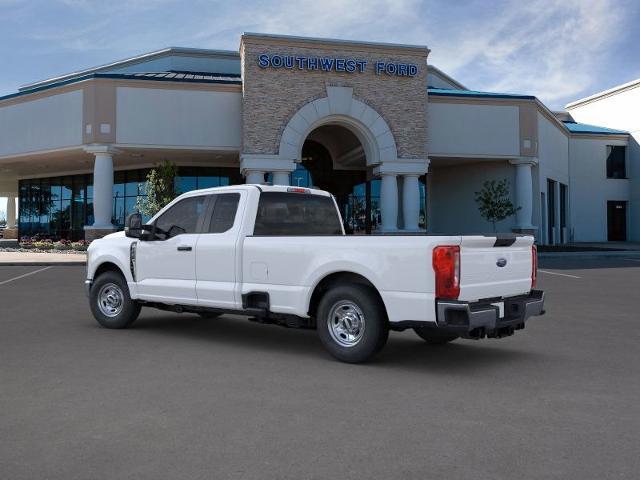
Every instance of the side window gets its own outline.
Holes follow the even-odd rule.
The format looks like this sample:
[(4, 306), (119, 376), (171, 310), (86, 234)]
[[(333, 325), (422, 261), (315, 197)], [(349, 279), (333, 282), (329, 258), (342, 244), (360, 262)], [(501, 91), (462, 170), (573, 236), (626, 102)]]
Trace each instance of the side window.
[(212, 196), (215, 201), (214, 207), (208, 231), (210, 233), (222, 233), (229, 230), (233, 227), (240, 197), (240, 193), (226, 193), (222, 194), (216, 194)]
[(158, 218), (155, 223), (156, 227), (169, 238), (182, 234), (196, 233), (198, 223), (203, 213), (206, 197), (204, 196), (197, 196), (184, 199), (175, 204)]
[(342, 235), (342, 228), (336, 207), (331, 197), (310, 194), (275, 192), (264, 192), (260, 196), (254, 231), (254, 235), (268, 235), (272, 236), (285, 235), (307, 236), (316, 235)]

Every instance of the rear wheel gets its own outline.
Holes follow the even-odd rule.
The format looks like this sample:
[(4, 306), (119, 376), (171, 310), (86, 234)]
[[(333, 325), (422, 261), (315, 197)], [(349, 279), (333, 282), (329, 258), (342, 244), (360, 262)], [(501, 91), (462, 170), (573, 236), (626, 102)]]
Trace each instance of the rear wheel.
[(120, 273), (109, 271), (98, 276), (95, 280), (91, 288), (90, 295), (90, 307), (95, 318), (101, 326), (106, 328), (119, 329), (128, 327), (136, 320), (139, 315), (141, 309), (140, 305), (131, 299), (126, 281)]
[(328, 291), (322, 298), (318, 306), (317, 315), (317, 328), (320, 339), (326, 349), (337, 359), (349, 363), (360, 363), (368, 360), (384, 346), (388, 338), (388, 325), (384, 307), (375, 293), (370, 288), (359, 285), (339, 285)]
[(424, 340), (428, 343), (434, 345), (439, 345), (448, 343), (459, 338), (457, 335), (449, 334), (443, 333), (445, 332), (440, 332), (436, 329), (425, 327), (421, 327), (417, 328), (414, 328), (415, 333)]

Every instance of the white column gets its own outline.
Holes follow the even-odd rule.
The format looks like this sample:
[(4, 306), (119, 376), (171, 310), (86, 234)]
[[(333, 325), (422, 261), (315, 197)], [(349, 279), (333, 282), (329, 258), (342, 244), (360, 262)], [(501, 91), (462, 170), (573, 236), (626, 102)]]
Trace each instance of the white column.
[(417, 174), (409, 174), (403, 176), (403, 187), (402, 191), (403, 201), (403, 210), (404, 230), (417, 231), (418, 229), (420, 209), (420, 199), (419, 180)]
[(260, 170), (247, 170), (245, 173), (246, 180), (246, 184), (264, 184), (264, 178), (265, 172)]
[(109, 145), (91, 145), (84, 148), (85, 151), (94, 155), (93, 205), (94, 215), (94, 221), (93, 225), (85, 227), (85, 230), (113, 230), (112, 218), (113, 202), (113, 181), (114, 177), (113, 162), (113, 155), (118, 151)]
[(273, 173), (272, 171), (273, 179), (273, 185), (283, 185), (287, 186), (290, 185), (289, 175), (289, 171), (274, 171)]
[(516, 214), (516, 228), (529, 230), (535, 228), (532, 223), (533, 207), (533, 189), (532, 166), (537, 163), (537, 159), (531, 158), (522, 158), (509, 161), (516, 167), (515, 201), (516, 208), (520, 207)]
[(382, 225), (382, 231), (393, 231), (397, 230), (398, 209), (398, 192), (396, 174), (394, 173), (381, 173), (381, 187), (380, 194)]
[(94, 164), (94, 187), (93, 198), (94, 220), (93, 227), (97, 229), (106, 229), (113, 228), (112, 221), (113, 199), (113, 179), (114, 175), (113, 168), (113, 159), (111, 153), (96, 153)]
[(7, 221), (6, 225), (7, 229), (12, 229), (16, 227), (16, 207), (15, 196), (8, 196), (7, 199), (7, 217), (6, 221)]

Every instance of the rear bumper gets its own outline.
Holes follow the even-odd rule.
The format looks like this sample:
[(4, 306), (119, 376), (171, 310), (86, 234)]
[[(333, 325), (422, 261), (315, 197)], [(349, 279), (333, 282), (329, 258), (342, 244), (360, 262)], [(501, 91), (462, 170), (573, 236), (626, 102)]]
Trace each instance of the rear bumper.
[(544, 292), (540, 290), (532, 290), (529, 294), (520, 296), (505, 298), (499, 301), (504, 303), (504, 316), (500, 318), (500, 310), (498, 306), (487, 302), (476, 302), (472, 303), (444, 300), (438, 300), (436, 304), (437, 331), (446, 331), (459, 336), (468, 338), (497, 337), (509, 336), (516, 330), (524, 328), (525, 323), (530, 317), (544, 314)]

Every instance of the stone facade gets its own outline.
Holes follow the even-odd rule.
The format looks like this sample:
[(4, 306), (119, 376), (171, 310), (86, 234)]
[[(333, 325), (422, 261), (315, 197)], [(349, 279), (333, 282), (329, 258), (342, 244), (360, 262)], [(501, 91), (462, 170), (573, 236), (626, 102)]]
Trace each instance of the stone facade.
[(8, 228), (2, 231), (3, 235), (2, 239), (3, 238), (7, 240), (13, 240), (18, 239), (18, 229), (16, 228)]
[(85, 227), (84, 234), (85, 232), (85, 240), (89, 242), (94, 240), (99, 239), (115, 231), (115, 228), (108, 229), (88, 228)]
[[(246, 154), (277, 155), (282, 134), (290, 118), (304, 105), (314, 100), (326, 97), (328, 86), (349, 87), (353, 89), (353, 98), (363, 102), (381, 115), (389, 126), (396, 142), (398, 157), (406, 159), (427, 159), (427, 115), (427, 58), (429, 51), (426, 47), (415, 47), (291, 38), (282, 39), (266, 36), (248, 34), (242, 37), (241, 52), (243, 83), (243, 116), (242, 121), (243, 137), (242, 152)], [(362, 59), (368, 62), (364, 72), (344, 73), (332, 71), (307, 70), (280, 68), (261, 68), (258, 63), (258, 56), (265, 53), (296, 56)], [(375, 74), (374, 64), (379, 61), (417, 65), (417, 73), (413, 76), (391, 76), (384, 73)]]

